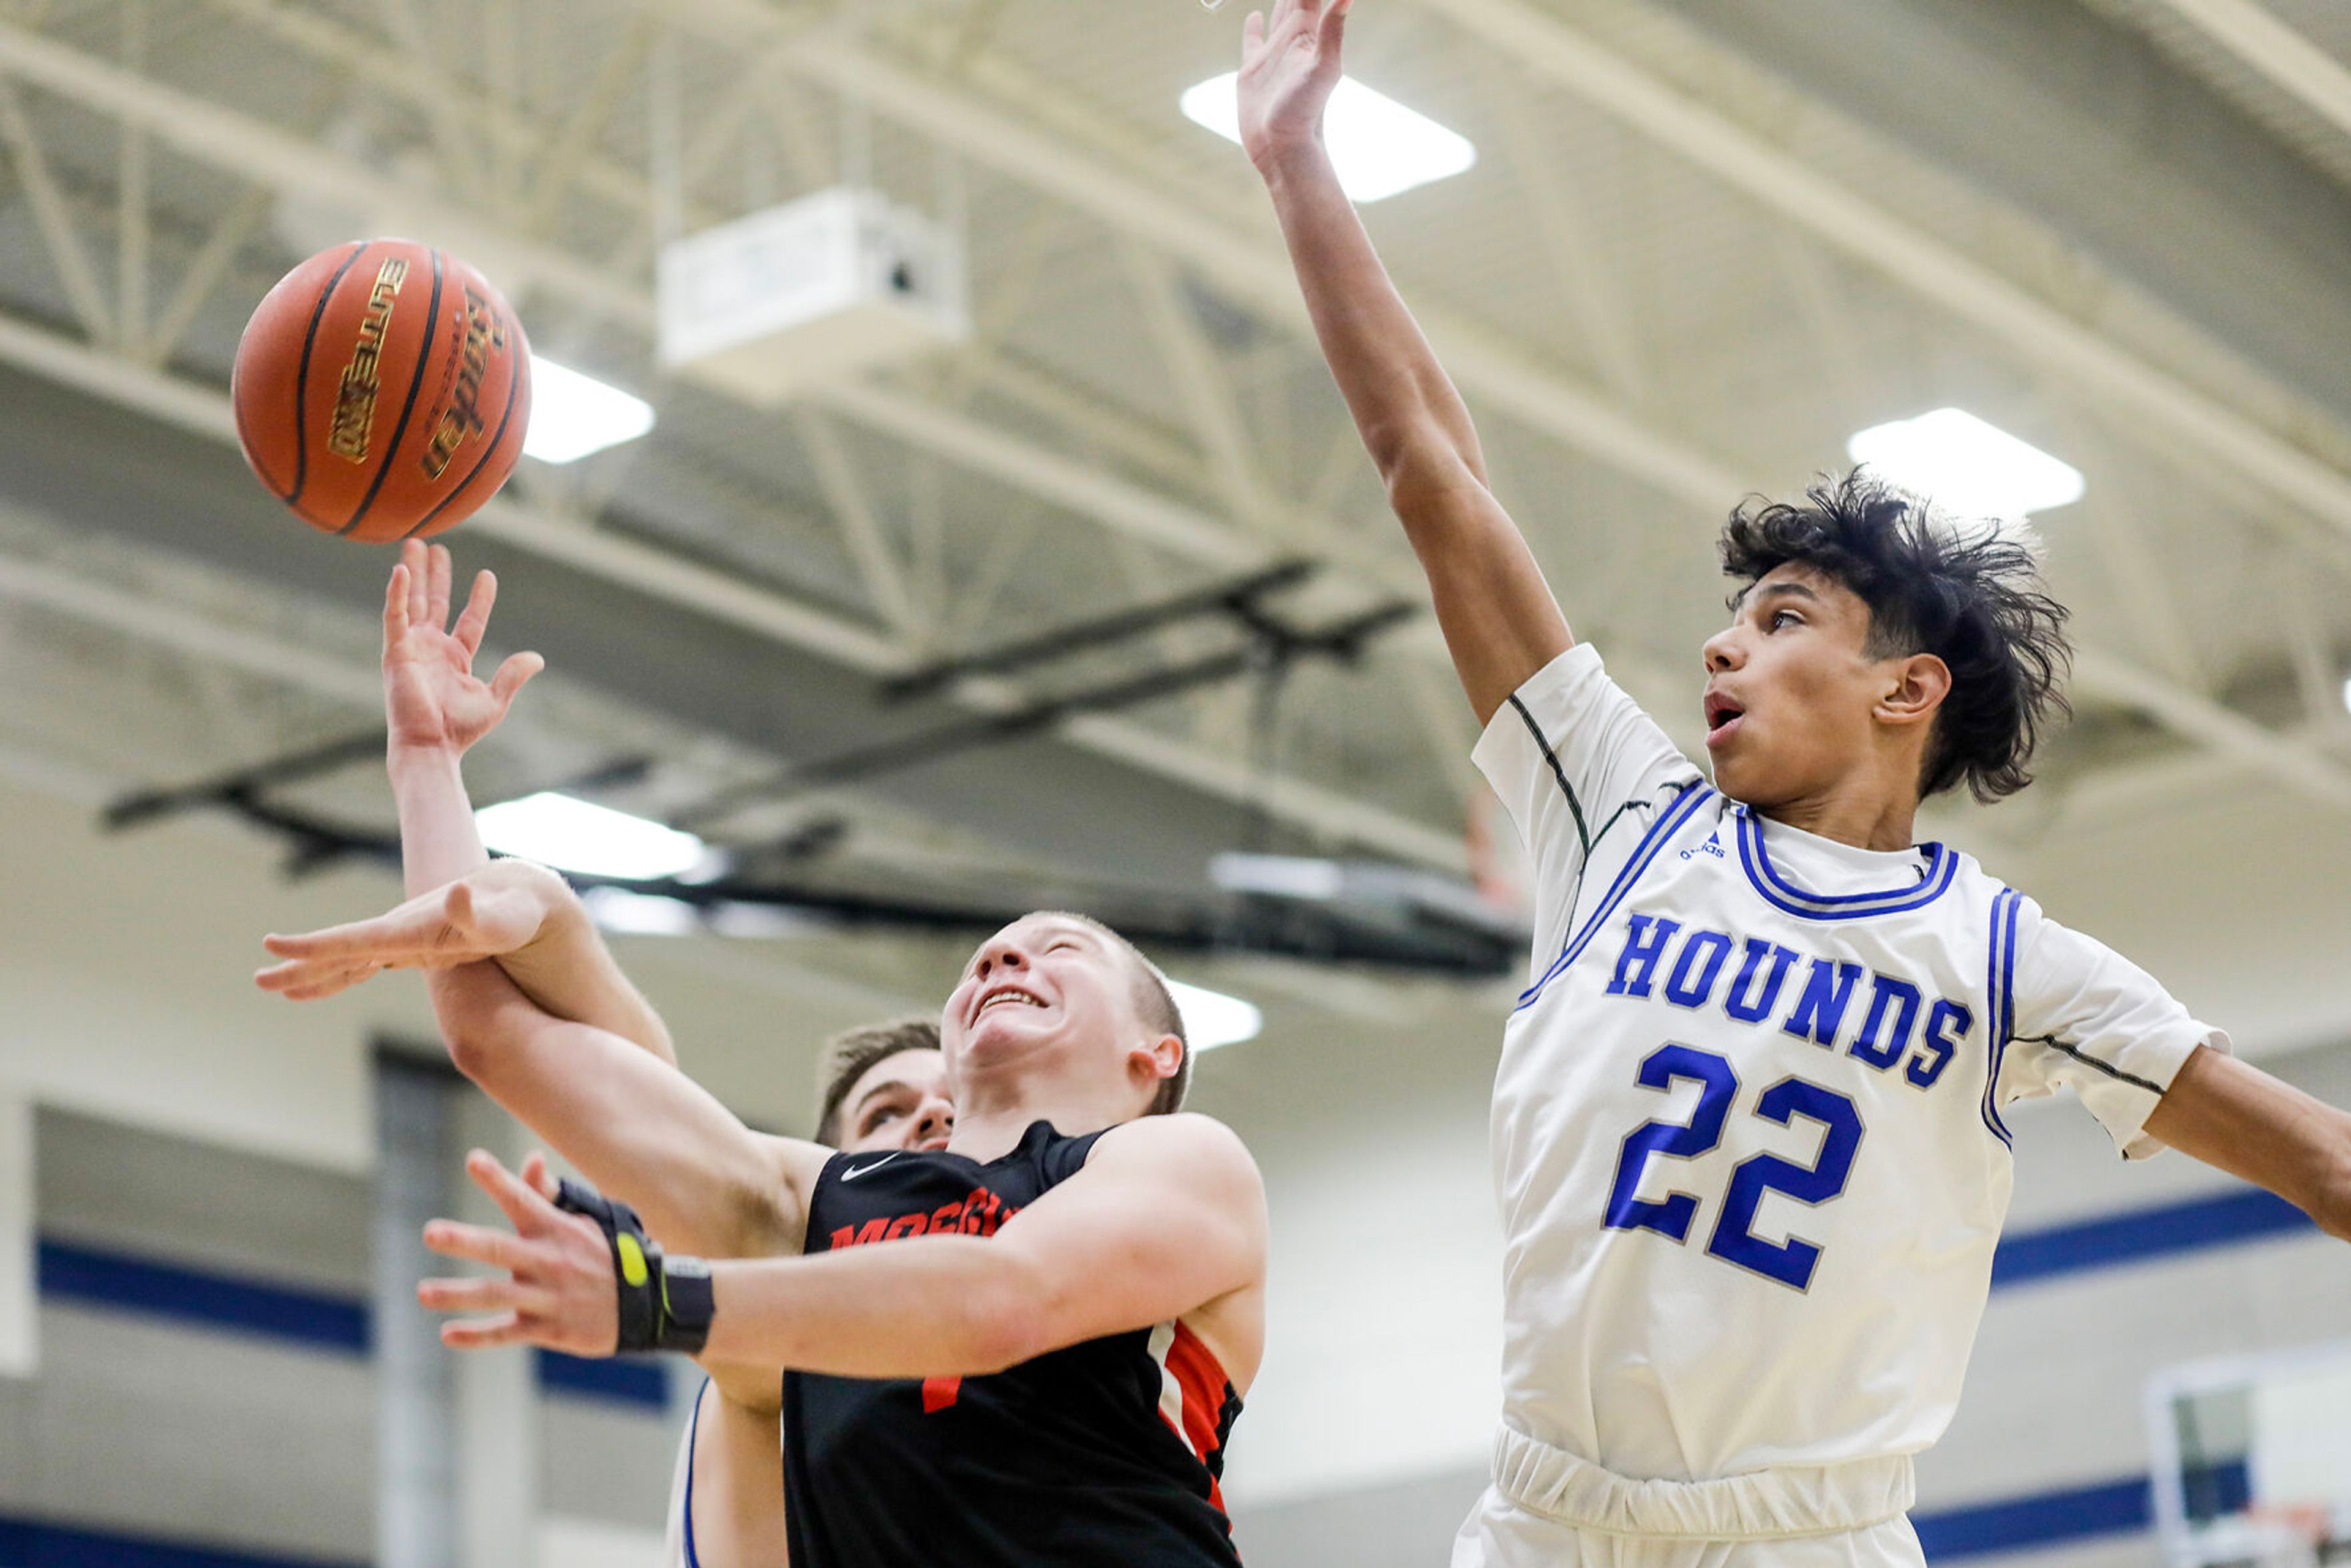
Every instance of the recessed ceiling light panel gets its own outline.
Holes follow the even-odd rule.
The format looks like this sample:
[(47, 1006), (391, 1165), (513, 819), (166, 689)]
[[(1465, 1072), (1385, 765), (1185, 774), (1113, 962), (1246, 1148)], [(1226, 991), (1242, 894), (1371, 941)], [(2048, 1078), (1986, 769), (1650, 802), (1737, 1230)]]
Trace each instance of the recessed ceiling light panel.
[[(1452, 130), (1351, 78), (1343, 78), (1330, 99), (1324, 120), (1324, 139), (1345, 194), (1357, 204), (1370, 204), (1467, 171), (1477, 162), (1476, 145)], [(1178, 104), (1187, 119), (1238, 144), (1238, 74), (1228, 73), (1196, 84), (1183, 94)]]
[(1184, 1020), (1186, 1038), (1191, 1050), (1202, 1051), (1255, 1038), (1262, 1029), (1262, 1014), (1256, 1006), (1238, 998), (1172, 979), (1167, 986)]
[(531, 412), (523, 452), (538, 461), (559, 465), (575, 462), (594, 453), (644, 435), (654, 426), (654, 411), (648, 402), (542, 357), (534, 357), (531, 368)]
[(486, 807), (476, 812), (476, 825), (485, 844), (493, 850), (570, 872), (634, 880), (650, 880), (677, 875), (699, 865), (707, 852), (701, 839), (653, 821), (555, 792), (543, 792)]
[(1912, 418), (1876, 425), (1855, 434), (1848, 443), (1849, 456), (1893, 482), (1959, 516), (1991, 518), (2022, 517), (2077, 501), (2085, 492), (2085, 477), (2076, 468), (1963, 410), (1950, 406)]

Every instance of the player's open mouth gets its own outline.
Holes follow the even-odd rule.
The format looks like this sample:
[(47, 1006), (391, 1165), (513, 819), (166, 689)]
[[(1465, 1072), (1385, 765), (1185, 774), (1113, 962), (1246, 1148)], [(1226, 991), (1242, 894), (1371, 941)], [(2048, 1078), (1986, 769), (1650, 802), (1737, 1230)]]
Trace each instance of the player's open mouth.
[(1033, 993), (1019, 987), (1006, 986), (993, 990), (983, 998), (972, 1015), (975, 1019), (991, 1009), (1000, 1004), (1021, 1005), (1041, 1008), (1046, 1006), (1043, 1000)]
[(1734, 701), (1722, 694), (1710, 693), (1705, 698), (1704, 710), (1708, 729), (1707, 741), (1709, 747), (1717, 746), (1728, 740), (1744, 717), (1744, 710)]

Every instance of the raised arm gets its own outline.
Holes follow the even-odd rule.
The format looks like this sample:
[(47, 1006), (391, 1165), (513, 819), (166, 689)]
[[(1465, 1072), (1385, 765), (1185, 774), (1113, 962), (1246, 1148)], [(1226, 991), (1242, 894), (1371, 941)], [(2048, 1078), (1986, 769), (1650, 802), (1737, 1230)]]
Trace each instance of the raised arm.
[(549, 1145), (600, 1189), (633, 1206), (664, 1245), (713, 1258), (795, 1255), (802, 1245), (805, 1194), (832, 1152), (819, 1145), (756, 1133), (674, 1067), (604, 1030), (553, 1018), (531, 1001), (495, 963), (478, 963), (428, 974), (428, 985), (455, 1065), (505, 1109)]
[[(1083, 1340), (1182, 1318), (1194, 1325), (1239, 1387), (1251, 1381), (1260, 1352), (1267, 1227), (1260, 1180), (1246, 1151), (1228, 1130), (1202, 1117), (1149, 1117), (1102, 1137), (1084, 1169), (1018, 1214), (994, 1237), (925, 1236), (802, 1258), (711, 1265), (715, 1306), (704, 1357), (740, 1364), (778, 1365), (850, 1377), (923, 1377), (985, 1375)], [(426, 1234), (434, 1250), (509, 1270), (506, 1277), (425, 1281), (420, 1298), (436, 1310), (498, 1315), (444, 1326), (444, 1340), (465, 1349), (525, 1341), (582, 1354), (611, 1354), (618, 1336), (613, 1263), (601, 1232), (578, 1217), (561, 1214), (486, 1155), (475, 1155), (468, 1168), (505, 1209), (517, 1234), (436, 1220)]]
[[(486, 632), (498, 586), (493, 573), (479, 572), (462, 614), (450, 625), (454, 566), (447, 549), (410, 540), (391, 576), (384, 604), (382, 658), (388, 727), (388, 767), (401, 825), (405, 887), (413, 902), (492, 865), (479, 837), (460, 768), (464, 754), (503, 719), (516, 695), (544, 663), (528, 652), (509, 656), (487, 684), (473, 676), (472, 665)], [(495, 891), (517, 895), (503, 901), (504, 936), (527, 926), (520, 939), (485, 948), (478, 944), (485, 933), (452, 925), (442, 942), (444, 951), (468, 950), (474, 957), (493, 956), (527, 995), (553, 1016), (599, 1027), (674, 1061), (672, 1039), (657, 1013), (620, 969), (579, 899), (559, 875), (534, 867), (531, 873), (475, 884), (476, 895)]]
[(1270, 25), (1260, 13), (1248, 18), (1238, 89), (1243, 144), (1268, 185), (1322, 350), (1430, 584), (1436, 611), (1461, 682), (1481, 725), (1529, 677), (1573, 643), (1567, 622), (1519, 529), (1489, 491), (1480, 446), (1466, 407), (1388, 277), (1336, 175), (1321, 137), (1323, 110), (1341, 76), (1341, 48), (1349, 0), (1277, 0)]
[(2328, 1235), (2351, 1241), (2351, 1116), (2224, 1052), (2200, 1046), (2184, 1063), (2145, 1124), (2149, 1134), (2174, 1148), (2275, 1193), (2309, 1214)]

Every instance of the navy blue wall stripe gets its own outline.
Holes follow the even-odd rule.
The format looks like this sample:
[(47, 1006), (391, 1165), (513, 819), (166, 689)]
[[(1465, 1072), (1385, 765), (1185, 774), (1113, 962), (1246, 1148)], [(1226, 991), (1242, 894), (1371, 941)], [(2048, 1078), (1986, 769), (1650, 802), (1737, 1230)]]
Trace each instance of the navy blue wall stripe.
[[(371, 1344), (370, 1305), (359, 1297), (314, 1287), (267, 1285), (175, 1263), (166, 1263), (44, 1238), (37, 1244), (38, 1290), (47, 1298), (275, 1339), (354, 1355), (365, 1355)], [(542, 1352), (537, 1360), (539, 1385), (552, 1393), (596, 1398), (657, 1412), (667, 1410), (668, 1378), (659, 1363), (643, 1360), (590, 1361)], [(0, 1554), (0, 1568), (16, 1568), (12, 1561)]]
[(2068, 1273), (2116, 1267), (2172, 1254), (2234, 1246), (2301, 1231), (2316, 1232), (2313, 1220), (2292, 1205), (2262, 1189), (2245, 1187), (2210, 1197), (2038, 1229), (2012, 1232), (2002, 1239), (1995, 1255), (1991, 1281), (1994, 1289)]
[(361, 1559), (340, 1562), (221, 1550), (0, 1515), (0, 1568), (365, 1568)]
[(2142, 1477), (1913, 1515), (1912, 1521), (1929, 1561), (1939, 1563), (2030, 1548), (2044, 1548), (2077, 1540), (2148, 1529), (2153, 1516), (2148, 1479)]
[(580, 1358), (541, 1349), (536, 1355), (538, 1385), (549, 1391), (578, 1395), (657, 1411), (666, 1411), (669, 1400), (669, 1380), (665, 1368), (658, 1360), (635, 1357), (603, 1359)]
[(37, 1247), (38, 1285), (46, 1295), (363, 1354), (371, 1343), (365, 1301), (318, 1289), (272, 1286), (175, 1264), (165, 1264), (44, 1239)]

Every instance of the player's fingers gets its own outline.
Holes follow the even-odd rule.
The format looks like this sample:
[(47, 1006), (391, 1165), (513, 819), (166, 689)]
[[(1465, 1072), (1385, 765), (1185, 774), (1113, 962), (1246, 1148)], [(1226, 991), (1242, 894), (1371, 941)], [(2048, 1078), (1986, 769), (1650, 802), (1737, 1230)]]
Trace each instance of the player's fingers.
[(255, 980), (263, 988), (298, 1001), (319, 999), (337, 994), (371, 977), (385, 966), (373, 963), (355, 964), (295, 960), (257, 972)]
[(1262, 46), (1266, 36), (1266, 17), (1262, 11), (1251, 11), (1244, 20), (1244, 50), (1245, 56), (1252, 53)]
[(486, 569), (477, 573), (465, 606), (452, 632), (469, 660), (478, 653), (496, 596), (497, 584), (495, 573)]
[(524, 685), (545, 667), (545, 660), (535, 653), (525, 652), (513, 654), (504, 661), (491, 681), (491, 690), (502, 709), (511, 702)]
[(454, 559), (445, 546), (427, 546), (430, 562), (427, 619), (435, 631), (448, 627), (454, 573)]
[(475, 894), (470, 883), (462, 879), (449, 884), (444, 892), (441, 912), (443, 917), (440, 928), (434, 933), (434, 946), (442, 946), (457, 938), (459, 933), (471, 928), (475, 919)]
[(430, 549), (421, 541), (409, 541), (402, 546), (402, 563), (408, 567), (409, 598), (407, 612), (409, 624), (413, 627), (425, 622), (428, 614), (431, 565)]
[(383, 613), (384, 643), (387, 651), (397, 644), (404, 635), (409, 624), (408, 611), (411, 574), (404, 559), (394, 566), (389, 579)]
[(416, 1294), (421, 1304), (430, 1310), (446, 1312), (516, 1312), (545, 1305), (538, 1300), (544, 1292), (524, 1289), (509, 1275), (454, 1278), (428, 1278), (419, 1282)]
[(1332, 0), (1322, 18), (1318, 33), (1319, 47), (1323, 58), (1336, 61), (1343, 43), (1345, 23), (1353, 0)]
[(380, 972), (381, 966), (371, 965), (356, 968), (338, 970), (290, 986), (281, 993), (289, 1000), (301, 1001), (322, 999), (337, 995)]
[(509, 1231), (444, 1218), (436, 1218), (427, 1223), (421, 1233), (426, 1249), (439, 1254), (511, 1272), (531, 1272), (542, 1260), (530, 1243)]
[(465, 1164), (469, 1176), (500, 1208), (521, 1233), (528, 1237), (544, 1228), (547, 1221), (559, 1215), (550, 1203), (527, 1186), (488, 1152), (478, 1148), (470, 1152)]
[(523, 1181), (550, 1201), (556, 1197), (559, 1189), (559, 1184), (550, 1169), (549, 1162), (543, 1151), (534, 1150), (526, 1158), (521, 1174)]
[(518, 1315), (510, 1313), (499, 1318), (455, 1321), (442, 1324), (441, 1338), (445, 1346), (459, 1350), (479, 1350), (528, 1342), (532, 1335)]
[(430, 948), (432, 932), (438, 925), (439, 912), (429, 908), (414, 909), (404, 907), (385, 915), (300, 934), (270, 934), (262, 938), (265, 950), (280, 958), (321, 959), (340, 958), (379, 961), (392, 956)]

